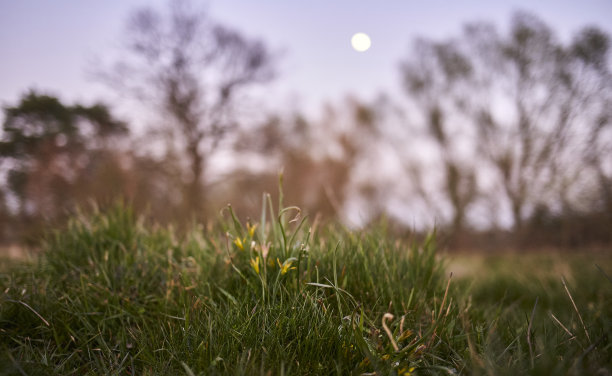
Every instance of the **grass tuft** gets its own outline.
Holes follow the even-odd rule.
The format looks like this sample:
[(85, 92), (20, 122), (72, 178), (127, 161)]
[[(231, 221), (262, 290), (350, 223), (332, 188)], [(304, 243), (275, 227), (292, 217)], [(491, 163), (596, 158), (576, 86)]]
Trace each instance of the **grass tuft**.
[(434, 235), (419, 243), (393, 237), (381, 227), (357, 233), (332, 224), (313, 228), (297, 207), (274, 208), (269, 196), (265, 196), (260, 222), (241, 222), (230, 207), (222, 211), (225, 218), (206, 228), (195, 225), (188, 233), (179, 236), (174, 230), (144, 223), (126, 206), (75, 218), (66, 229), (47, 236), (40, 258), (2, 270), (0, 277), (0, 375), (60, 374), (65, 375), (176, 375), (247, 374), (276, 375), (374, 374), (383, 375), (476, 374), (610, 374), (612, 291), (605, 277), (606, 260), (596, 267), (580, 261), (571, 265), (571, 282), (581, 294), (571, 296), (567, 281), (537, 273), (547, 261), (531, 262), (531, 268), (517, 267), (523, 260), (506, 261), (504, 266), (492, 264), (473, 275), (453, 278), (452, 285), (444, 260), (437, 255)]

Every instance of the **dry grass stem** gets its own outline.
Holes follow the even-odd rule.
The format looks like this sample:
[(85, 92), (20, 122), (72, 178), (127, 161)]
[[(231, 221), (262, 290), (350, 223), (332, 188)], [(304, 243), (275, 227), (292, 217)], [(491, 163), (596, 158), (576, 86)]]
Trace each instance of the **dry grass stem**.
[(382, 321), (382, 325), (393, 347), (396, 352), (399, 350), (398, 346), (396, 343), (390, 330), (386, 324), (386, 320), (388, 319), (392, 320), (395, 316), (390, 313), (385, 313), (383, 316)]
[(566, 284), (565, 278), (562, 277), (562, 281), (564, 288), (566, 292), (569, 297), (574, 309), (577, 314), (589, 343), (591, 343), (591, 340), (585, 324), (572, 296)]
[(529, 348), (531, 364), (532, 368), (534, 367), (534, 361), (533, 346), (531, 336), (531, 331), (539, 298), (537, 296), (536, 299), (532, 312), (529, 322), (527, 330), (527, 340)]

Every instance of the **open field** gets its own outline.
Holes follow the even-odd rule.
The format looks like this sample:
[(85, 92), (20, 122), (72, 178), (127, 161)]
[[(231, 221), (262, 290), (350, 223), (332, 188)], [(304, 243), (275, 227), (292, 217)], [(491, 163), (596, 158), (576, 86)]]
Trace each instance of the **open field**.
[(336, 226), (311, 226), (294, 207), (276, 211), (269, 200), (258, 223), (240, 223), (228, 209), (224, 220), (206, 229), (196, 226), (183, 237), (172, 230), (143, 223), (126, 208), (76, 218), (67, 229), (47, 237), (40, 259), (4, 261), (0, 279), (0, 374), (122, 375), (295, 374), (349, 374), (406, 375), (453, 374), (612, 375), (612, 253), (569, 254), (439, 255), (433, 235), (420, 244), (388, 235), (383, 227), (356, 234)]

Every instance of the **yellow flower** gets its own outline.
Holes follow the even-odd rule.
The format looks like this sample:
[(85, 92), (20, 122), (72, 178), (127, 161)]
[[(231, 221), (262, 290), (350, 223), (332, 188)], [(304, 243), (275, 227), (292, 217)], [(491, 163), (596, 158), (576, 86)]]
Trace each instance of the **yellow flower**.
[(405, 367), (402, 368), (398, 370), (398, 375), (405, 376), (407, 376), (412, 375), (415, 369), (415, 367), (411, 367), (408, 369)]
[(279, 260), (277, 257), (277, 262), (281, 271), (281, 275), (287, 274), (286, 273), (290, 270), (295, 269), (295, 267), (291, 267), (293, 260), (287, 260), (281, 265)]
[(369, 357), (368, 359), (367, 357), (365, 358), (360, 362), (359, 366), (361, 367), (365, 367), (369, 365), (370, 363)]
[(403, 341), (411, 337), (413, 334), (412, 330), (408, 329), (401, 334), (398, 340), (399, 341)]
[(244, 246), (243, 242), (241, 238), (237, 237), (234, 241), (234, 243), (240, 250), (244, 250)]
[(256, 273), (259, 274), (259, 257), (258, 255), (255, 259), (251, 259), (250, 262), (251, 265)]
[(257, 227), (257, 224), (252, 225), (249, 223), (247, 223), (247, 229), (248, 233), (251, 238), (254, 236), (255, 231)]

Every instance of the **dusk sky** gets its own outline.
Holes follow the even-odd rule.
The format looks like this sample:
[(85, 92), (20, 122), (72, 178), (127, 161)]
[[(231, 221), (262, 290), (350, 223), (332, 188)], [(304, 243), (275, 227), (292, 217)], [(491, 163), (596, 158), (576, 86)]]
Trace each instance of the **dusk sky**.
[[(392, 92), (399, 87), (398, 63), (408, 53), (411, 40), (418, 36), (437, 38), (451, 37), (460, 33), (462, 25), (469, 21), (492, 21), (502, 30), (507, 28), (513, 10), (524, 10), (536, 14), (554, 29), (562, 40), (569, 40), (572, 34), (585, 25), (595, 25), (611, 31), (612, 0), (566, 1), (440, 1), (389, 0), (385, 1), (335, 0), (286, 1), (274, 0), (216, 0), (207, 3), (211, 17), (250, 36), (264, 39), (273, 50), (280, 51), (279, 76), (265, 98), (268, 109), (292, 106), (310, 110), (318, 108), (323, 101), (338, 100), (350, 93), (367, 100), (382, 90)], [(144, 5), (165, 5), (165, 1), (121, 0), (92, 1), (74, 0), (0, 0), (0, 105), (13, 105), (29, 87), (58, 95), (65, 101), (81, 100), (87, 102), (101, 98), (113, 104), (114, 97), (87, 74), (99, 61), (116, 53), (121, 42), (121, 35), (130, 11)], [(373, 44), (367, 52), (355, 52), (351, 46), (351, 36), (358, 32), (368, 33)]]

